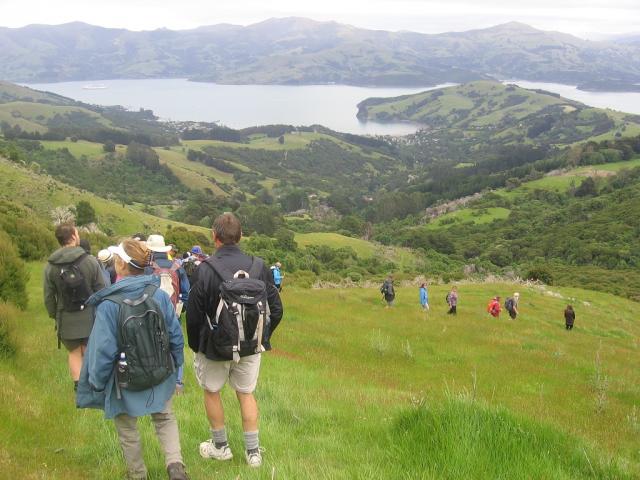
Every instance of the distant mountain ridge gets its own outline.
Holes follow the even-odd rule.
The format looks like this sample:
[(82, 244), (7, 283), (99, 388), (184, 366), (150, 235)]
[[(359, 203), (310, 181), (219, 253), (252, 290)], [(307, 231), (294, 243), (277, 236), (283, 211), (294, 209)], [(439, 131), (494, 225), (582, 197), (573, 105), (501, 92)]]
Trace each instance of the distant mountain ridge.
[(385, 86), (424, 86), (447, 82), (462, 82), (491, 78), (510, 78), (578, 84), (590, 84), (605, 89), (610, 82), (619, 88), (640, 82), (640, 45), (585, 41), (564, 33), (540, 31), (524, 24), (513, 22), (485, 29), (431, 35), (411, 32), (392, 32), (361, 29), (333, 22), (319, 22), (302, 18), (269, 19), (247, 27), (223, 24), (180, 31), (162, 29), (138, 32), (94, 26), (78, 22), (55, 26), (33, 25), (15, 29), (0, 27), (0, 79), (24, 82), (43, 82), (124, 78), (164, 78), (187, 77), (194, 80), (231, 84), (305, 84), (332, 83)]

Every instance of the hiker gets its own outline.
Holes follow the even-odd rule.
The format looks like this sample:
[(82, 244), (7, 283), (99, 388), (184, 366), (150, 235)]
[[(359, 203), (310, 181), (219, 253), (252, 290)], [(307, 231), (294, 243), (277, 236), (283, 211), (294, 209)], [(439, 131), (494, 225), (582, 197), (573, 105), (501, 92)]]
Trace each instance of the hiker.
[(429, 309), (427, 288), (425, 283), (422, 283), (419, 290), (420, 302), (421, 306), (425, 311)]
[[(171, 249), (171, 245), (165, 245), (165, 241), (163, 235), (149, 235), (146, 242), (146, 246), (152, 253), (150, 266), (145, 269), (145, 274), (152, 274), (160, 277), (160, 288), (169, 295), (176, 314), (179, 320), (183, 308), (183, 304), (187, 302), (190, 286), (185, 270), (176, 262), (169, 259), (168, 254)], [(180, 394), (184, 391), (183, 374), (183, 366), (178, 369), (176, 388), (177, 393)]]
[(79, 245), (88, 255), (91, 255), (91, 249), (90, 242), (86, 239), (81, 237)]
[(103, 249), (98, 252), (97, 258), (103, 275), (105, 279), (105, 286), (109, 286), (115, 283), (116, 274), (114, 264), (113, 254), (107, 249)]
[(515, 320), (518, 314), (519, 293), (515, 292), (512, 297), (507, 297), (504, 306), (512, 320)]
[(496, 295), (489, 303), (487, 307), (487, 312), (495, 318), (499, 318), (501, 312), (500, 297)]
[[(147, 475), (136, 418), (150, 415), (164, 456), (169, 480), (187, 480), (181, 451), (178, 427), (171, 405), (176, 382), (176, 368), (182, 366), (184, 341), (179, 322), (168, 294), (160, 289), (159, 277), (144, 274), (145, 267), (150, 266), (151, 252), (142, 241), (126, 239), (118, 246), (109, 248), (116, 257), (115, 264), (121, 281), (93, 295), (88, 303), (96, 307), (96, 319), (86, 352), (87, 360), (83, 368), (76, 401), (79, 408), (95, 408), (104, 410), (106, 419), (113, 419), (128, 472), (127, 478), (146, 479)], [(142, 318), (142, 322), (125, 322), (130, 318)], [(142, 356), (139, 351), (150, 352), (152, 355)]]
[(282, 286), (281, 288), (283, 278), (284, 276), (281, 271), (281, 266), (282, 266), (280, 262), (276, 262), (275, 265), (271, 266), (271, 272), (273, 277), (274, 283), (279, 292), (283, 291), (282, 290)]
[(50, 256), (44, 271), (44, 280), (43, 293), (45, 306), (49, 317), (55, 320), (59, 349), (62, 342), (68, 352), (68, 363), (70, 374), (76, 390), (82, 365), (84, 353), (93, 324), (94, 314), (93, 308), (85, 305), (86, 300), (94, 293), (105, 287), (105, 281), (97, 260), (80, 248), (80, 237), (77, 229), (73, 223), (64, 223), (55, 228), (55, 236), (61, 247)]
[(457, 308), (458, 298), (457, 287), (453, 286), (451, 290), (447, 295), (446, 297), (446, 301), (449, 307), (448, 314), (457, 315)]
[(237, 247), (242, 234), (240, 221), (232, 213), (224, 213), (214, 220), (212, 231), (216, 252), (199, 266), (196, 280), (191, 288), (187, 310), (187, 331), (189, 347), (196, 353), (194, 364), (197, 379), (204, 391), (204, 403), (211, 430), (211, 438), (201, 443), (198, 451), (202, 457), (228, 461), (233, 455), (228, 444), (223, 407), (220, 392), (227, 381), (236, 393), (241, 411), (245, 448), (245, 459), (250, 467), (259, 467), (263, 463), (258, 436), (258, 406), (253, 394), (258, 380), (262, 351), (271, 349), (270, 339), (281, 320), (283, 313), (280, 297), (268, 268), (261, 258), (246, 255)]
[(573, 309), (572, 305), (567, 305), (566, 309), (564, 310), (565, 324), (566, 330), (572, 330), (574, 325), (575, 317), (575, 312)]
[(383, 297), (387, 304), (385, 308), (389, 308), (393, 306), (394, 301), (395, 297), (395, 291), (393, 283), (393, 276), (389, 275), (385, 280), (381, 286), (380, 291), (383, 295)]
[(199, 245), (194, 245), (190, 251), (190, 255), (184, 260), (182, 265), (186, 273), (191, 285), (195, 282), (194, 274), (197, 268), (207, 257), (203, 252)]

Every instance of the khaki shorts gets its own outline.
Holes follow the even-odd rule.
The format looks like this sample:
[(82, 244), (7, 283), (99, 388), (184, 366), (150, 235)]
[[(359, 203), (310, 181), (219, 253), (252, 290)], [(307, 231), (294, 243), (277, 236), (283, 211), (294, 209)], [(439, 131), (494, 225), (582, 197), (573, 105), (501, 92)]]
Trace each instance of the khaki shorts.
[(260, 366), (261, 358), (261, 354), (257, 354), (241, 357), (239, 364), (232, 361), (214, 361), (207, 359), (203, 353), (197, 353), (194, 360), (194, 366), (196, 378), (199, 384), (203, 389), (213, 393), (219, 392), (228, 380), (230, 385), (236, 392), (243, 393), (253, 393), (256, 388)]

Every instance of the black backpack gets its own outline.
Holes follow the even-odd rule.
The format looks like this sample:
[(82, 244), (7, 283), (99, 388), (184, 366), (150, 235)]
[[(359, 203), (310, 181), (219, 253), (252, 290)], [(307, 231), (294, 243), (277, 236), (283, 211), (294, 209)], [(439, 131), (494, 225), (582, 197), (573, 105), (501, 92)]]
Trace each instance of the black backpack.
[(381, 291), (384, 295), (393, 295), (394, 293), (393, 286), (391, 282), (387, 280), (385, 280), (382, 286)]
[(190, 282), (191, 282), (192, 278), (193, 275), (198, 265), (195, 264), (195, 260), (191, 259), (190, 259), (183, 262), (182, 266)]
[(266, 283), (259, 278), (264, 268), (264, 262), (260, 259), (252, 256), (252, 263), (248, 273), (240, 269), (234, 273), (225, 267), (218, 264), (211, 259), (204, 262), (217, 273), (223, 281), (220, 286), (220, 291), (217, 310), (213, 319), (207, 316), (207, 321), (209, 333), (205, 355), (224, 360), (232, 360), (238, 363), (241, 357), (256, 354), (265, 351), (263, 344), (268, 340), (270, 332), (270, 312), (269, 308)]
[(505, 300), (504, 306), (506, 310), (510, 312), (513, 310), (514, 306), (514, 302), (513, 298), (509, 297)]
[(62, 290), (62, 294), (63, 310), (69, 312), (76, 312), (84, 309), (87, 300), (93, 293), (88, 284), (78, 265), (88, 255), (84, 253), (73, 262), (60, 265), (60, 272), (59, 276), (61, 280)]
[(105, 297), (105, 300), (110, 300), (119, 305), (117, 329), (118, 351), (118, 361), (123, 353), (127, 368), (117, 368), (117, 381), (119, 388), (123, 388), (133, 391), (145, 390), (161, 383), (175, 371), (175, 365), (170, 349), (170, 341), (163, 312), (153, 297), (158, 287), (152, 284), (146, 287), (141, 297), (134, 299), (130, 299), (121, 294), (116, 294)]

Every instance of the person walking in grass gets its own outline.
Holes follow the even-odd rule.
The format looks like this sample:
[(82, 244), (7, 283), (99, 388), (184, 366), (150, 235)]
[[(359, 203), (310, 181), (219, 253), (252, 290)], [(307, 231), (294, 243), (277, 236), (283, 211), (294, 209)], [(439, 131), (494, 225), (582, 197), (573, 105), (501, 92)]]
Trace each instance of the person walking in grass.
[(55, 231), (55, 235), (61, 247), (50, 256), (44, 271), (44, 284), (43, 289), (44, 301), (49, 317), (55, 320), (58, 339), (58, 349), (63, 344), (68, 352), (68, 363), (70, 374), (76, 390), (86, 347), (93, 325), (94, 313), (93, 307), (85, 305), (86, 300), (94, 293), (105, 287), (105, 279), (97, 260), (80, 247), (80, 235), (74, 224), (66, 223), (58, 226)]
[[(150, 415), (163, 453), (169, 480), (188, 480), (182, 457), (177, 421), (171, 406), (177, 378), (177, 368), (183, 364), (183, 351), (184, 341), (179, 322), (169, 295), (160, 288), (160, 279), (156, 276), (144, 274), (145, 267), (150, 266), (151, 252), (143, 242), (127, 238), (118, 247), (108, 247), (116, 258), (115, 264), (120, 280), (113, 285), (93, 295), (87, 303), (96, 307), (96, 320), (86, 351), (86, 361), (81, 374), (76, 402), (79, 408), (95, 408), (104, 410), (106, 419), (113, 419), (127, 467), (127, 479), (146, 479), (147, 475), (137, 423), (138, 417)], [(138, 354), (143, 350), (148, 353), (146, 357)], [(130, 318), (143, 320), (131, 323)]]
[(457, 313), (458, 295), (457, 287), (453, 286), (451, 290), (447, 295), (446, 299), (449, 307), (448, 314), (456, 315)]
[(426, 285), (426, 283), (422, 283), (419, 289), (419, 292), (420, 304), (423, 310), (428, 311), (429, 309), (428, 297), (428, 293)]
[(386, 308), (391, 308), (393, 305), (395, 297), (395, 292), (393, 280), (393, 276), (389, 274), (383, 283), (380, 290), (386, 303)]
[(487, 307), (487, 312), (492, 316), (495, 318), (499, 318), (501, 312), (500, 297), (496, 295), (489, 303)]
[(283, 291), (282, 290), (282, 283), (284, 275), (283, 275), (281, 270), (282, 266), (281, 262), (276, 262), (272, 267), (271, 265), (271, 270), (273, 277), (274, 283), (279, 292)]
[(262, 259), (244, 254), (238, 246), (242, 234), (240, 221), (232, 213), (225, 213), (214, 220), (212, 231), (217, 252), (200, 264), (189, 294), (187, 309), (187, 333), (189, 346), (196, 354), (194, 364), (197, 380), (204, 391), (205, 408), (211, 431), (211, 438), (200, 444), (199, 451), (202, 457), (229, 461), (233, 456), (228, 443), (223, 406), (220, 393), (226, 382), (235, 390), (240, 406), (245, 445), (245, 459), (250, 467), (259, 467), (263, 464), (258, 435), (258, 407), (254, 394), (257, 384), (261, 361), (261, 352), (270, 349), (270, 338), (283, 316), (282, 304), (269, 269)]
[(572, 305), (567, 305), (566, 309), (564, 310), (565, 326), (566, 330), (572, 330), (573, 328), (576, 315)]
[(515, 292), (512, 297), (508, 297), (505, 301), (505, 308), (509, 314), (510, 318), (513, 320), (515, 320), (518, 314), (519, 293)]

